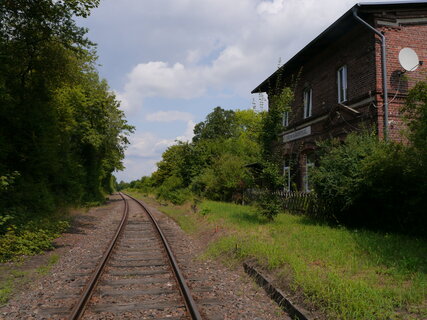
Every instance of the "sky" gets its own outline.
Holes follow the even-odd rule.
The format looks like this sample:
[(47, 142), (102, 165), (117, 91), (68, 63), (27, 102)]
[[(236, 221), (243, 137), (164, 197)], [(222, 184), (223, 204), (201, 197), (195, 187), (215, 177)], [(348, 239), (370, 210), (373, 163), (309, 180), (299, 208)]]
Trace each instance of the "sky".
[(118, 180), (129, 181), (138, 179), (156, 170), (156, 163), (160, 161), (162, 153), (177, 140), (186, 141), (192, 138), (194, 125), (202, 120), (217, 106), (227, 109), (247, 109), (259, 104), (260, 96), (249, 93), (266, 78), (354, 5), (357, 1), (347, 0), (168, 0), (101, 0), (100, 6), (94, 10), (89, 18), (79, 21), (79, 25), (89, 28), (88, 37), (97, 44), (100, 76), (106, 79), (120, 101), (128, 122), (136, 128), (135, 133), (130, 136), (130, 144), (126, 151), (124, 162), (126, 170), (114, 173)]

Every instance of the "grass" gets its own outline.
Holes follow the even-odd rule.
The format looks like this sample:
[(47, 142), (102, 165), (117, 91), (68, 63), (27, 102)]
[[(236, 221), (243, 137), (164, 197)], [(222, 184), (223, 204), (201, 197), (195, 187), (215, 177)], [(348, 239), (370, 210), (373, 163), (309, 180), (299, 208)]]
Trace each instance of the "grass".
[(43, 276), (48, 274), (54, 265), (58, 262), (60, 257), (56, 254), (52, 254), (49, 258), (47, 264), (45, 265), (43, 265), (37, 268), (36, 271), (38, 274)]
[(0, 286), (0, 305), (2, 305), (6, 303), (9, 299), (13, 291), (13, 281), (12, 279), (8, 279), (8, 280), (3, 282)]
[[(2, 274), (2, 278), (0, 281), (0, 305), (5, 304), (10, 298), (13, 293), (14, 289), (17, 285), (26, 283), (28, 280), (29, 271), (19, 270), (7, 270), (8, 268), (1, 267)], [(15, 264), (18, 267), (22, 265), (22, 261)]]
[(340, 319), (412, 319), (427, 318), (426, 298), (427, 280), (427, 241), (398, 235), (377, 233), (368, 231), (337, 228), (319, 224), (305, 217), (282, 214), (278, 216), (274, 222), (269, 223), (257, 214), (254, 208), (210, 201), (206, 201), (201, 204), (201, 209), (208, 212), (207, 219), (215, 223), (221, 222), (225, 227), (234, 230), (233, 234), (225, 236), (211, 245), (208, 253), (213, 256), (220, 256), (226, 253), (233, 253), (234, 259), (256, 258), (258, 262), (271, 269), (275, 269), (283, 278), (291, 279), (290, 288), (304, 292), (306, 299), (326, 313), (329, 318)]
[(58, 263), (60, 256), (57, 254), (51, 254), (43, 264), (36, 267), (30, 267), (29, 269), (24, 260), (18, 262), (14, 262), (9, 265), (0, 265), (0, 271), (1, 275), (0, 282), (0, 305), (6, 304), (16, 290), (16, 289), (42, 276), (48, 275), (54, 264)]
[(260, 264), (276, 273), (288, 289), (302, 294), (306, 302), (314, 306), (325, 314), (327, 319), (427, 319), (427, 241), (400, 235), (379, 233), (363, 230), (352, 230), (320, 224), (305, 217), (281, 214), (272, 222), (259, 215), (253, 207), (204, 200), (200, 205), (199, 212), (195, 213), (189, 210), (190, 206), (161, 206), (161, 210), (176, 220), (187, 232), (194, 233), (205, 224), (219, 227), (225, 231), (210, 244), (206, 254), (212, 257), (224, 257), (237, 263), (249, 258), (254, 259)]

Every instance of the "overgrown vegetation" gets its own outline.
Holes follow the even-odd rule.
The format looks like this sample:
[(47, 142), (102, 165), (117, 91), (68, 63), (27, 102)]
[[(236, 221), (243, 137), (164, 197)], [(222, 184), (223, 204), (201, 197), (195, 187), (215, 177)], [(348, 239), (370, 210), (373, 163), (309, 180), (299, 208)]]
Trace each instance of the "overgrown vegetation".
[(134, 129), (127, 123), (117, 101), (105, 81), (100, 79), (95, 68), (96, 64), (95, 46), (86, 37), (87, 30), (76, 25), (74, 17), (87, 17), (98, 4), (98, 0), (55, 1), (51, 0), (4, 0), (0, 7), (0, 137), (0, 213), (1, 259), (16, 253), (32, 254), (49, 247), (50, 238), (63, 229), (61, 224), (54, 226), (55, 231), (51, 233), (51, 226), (36, 226), (23, 221), (37, 221), (58, 209), (70, 204), (77, 205), (87, 202), (103, 201), (105, 192), (112, 192), (114, 182), (113, 171), (121, 169), (128, 134)]
[(200, 203), (198, 212), (192, 211), (189, 206), (162, 206), (158, 208), (171, 216), (188, 232), (195, 234), (199, 233), (211, 235), (220, 230), (209, 245), (207, 255), (212, 258), (221, 258), (226, 262), (239, 263), (247, 259), (254, 259), (262, 266), (273, 271), (287, 290), (293, 292), (308, 304), (314, 306), (325, 314), (326, 319), (354, 320), (375, 319), (406, 319), (424, 319), (427, 315), (426, 301), (427, 277), (427, 244), (426, 240), (395, 234), (381, 233), (357, 229), (350, 230), (343, 227), (333, 227), (302, 216), (296, 216), (285, 213), (278, 215), (273, 222), (266, 217), (260, 216), (256, 207), (205, 200)]
[(49, 216), (36, 218), (29, 222), (23, 223), (20, 225), (10, 225), (5, 232), (0, 238), (0, 262), (5, 262), (11, 260), (18, 259), (23, 256), (29, 256), (39, 254), (48, 249), (53, 249), (52, 241), (58, 237), (62, 232), (66, 231), (69, 226), (69, 222), (56, 217)]
[(343, 144), (338, 141), (328, 141), (320, 144), (321, 155), (319, 165), (314, 171), (314, 188), (325, 210), (320, 214), (323, 218), (354, 227), (364, 227), (376, 230), (395, 231), (408, 234), (425, 236), (427, 227), (427, 88), (426, 82), (420, 82), (410, 91), (404, 111), (408, 125), (407, 135), (409, 140), (407, 144), (401, 144), (390, 141), (379, 140), (375, 134), (367, 132), (361, 134), (351, 133)]

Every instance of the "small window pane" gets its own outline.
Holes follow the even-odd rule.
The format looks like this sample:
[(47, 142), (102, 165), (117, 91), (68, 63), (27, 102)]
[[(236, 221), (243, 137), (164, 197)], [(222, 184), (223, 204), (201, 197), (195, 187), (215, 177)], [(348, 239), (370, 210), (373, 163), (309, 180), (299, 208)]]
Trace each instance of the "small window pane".
[(289, 112), (287, 111), (285, 111), (283, 115), (283, 126), (286, 127), (289, 125)]
[(312, 186), (312, 172), (315, 165), (313, 159), (312, 160), (312, 155), (308, 155), (306, 158), (306, 162), (305, 171), (303, 179), (304, 185), (304, 190), (305, 192), (309, 192), (312, 191), (313, 187)]
[(304, 112), (304, 118), (310, 117), (312, 112), (312, 89), (305, 89), (304, 92), (303, 96)]
[(338, 102), (343, 102), (347, 100), (347, 68), (348, 67), (344, 66), (340, 68), (337, 73), (338, 93)]

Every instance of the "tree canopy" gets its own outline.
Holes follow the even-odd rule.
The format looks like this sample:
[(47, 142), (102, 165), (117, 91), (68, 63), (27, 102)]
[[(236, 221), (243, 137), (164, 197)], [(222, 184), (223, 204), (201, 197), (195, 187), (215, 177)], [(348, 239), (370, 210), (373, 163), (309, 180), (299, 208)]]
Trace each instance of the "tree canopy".
[(4, 0), (0, 6), (0, 123), (0, 177), (9, 184), (7, 190), (0, 188), (0, 207), (6, 213), (19, 215), (54, 210), (58, 205), (103, 199), (103, 192), (111, 191), (112, 173), (123, 168), (124, 149), (128, 143), (127, 135), (134, 130), (127, 123), (116, 99), (105, 81), (100, 79), (95, 68), (95, 46), (86, 36), (86, 29), (76, 25), (75, 16), (87, 17), (98, 4), (99, 0)]

